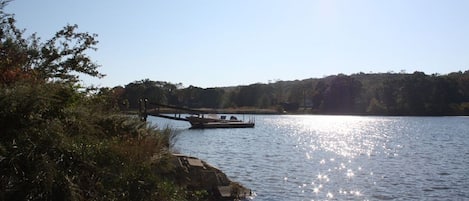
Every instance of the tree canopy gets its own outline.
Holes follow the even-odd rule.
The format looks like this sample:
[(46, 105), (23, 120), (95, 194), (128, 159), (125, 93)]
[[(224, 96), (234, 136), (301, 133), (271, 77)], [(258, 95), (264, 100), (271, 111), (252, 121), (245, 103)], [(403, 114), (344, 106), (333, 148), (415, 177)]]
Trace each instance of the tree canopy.
[(104, 75), (98, 72), (98, 66), (86, 53), (92, 50), (96, 50), (96, 44), (99, 42), (95, 39), (97, 35), (84, 32), (77, 32), (78, 25), (68, 25), (58, 32), (50, 39), (43, 42), (34, 34), (27, 37), (24, 36), (25, 30), (18, 29), (15, 24), (16, 20), (12, 14), (8, 14), (3, 11), (8, 2), (3, 0), (0, 4), (0, 30), (1, 28), (0, 37), (0, 84), (10, 84), (18, 80), (31, 79), (38, 81), (58, 81), (74, 83), (78, 82), (79, 74), (86, 74), (95, 77), (103, 77)]
[(139, 105), (134, 101), (144, 97), (153, 102), (199, 108), (238, 108), (247, 107), (263, 109), (268, 108), (275, 110), (280, 107), (289, 112), (319, 114), (358, 114), (381, 115), (469, 115), (469, 71), (465, 72), (456, 72), (445, 75), (427, 75), (423, 72), (405, 73), (385, 73), (369, 74), (361, 73), (350, 75), (339, 74), (322, 78), (291, 81), (278, 81), (274, 83), (264, 84), (259, 83), (246, 86), (242, 86), (218, 88), (209, 88), (205, 89), (193, 86), (183, 88), (181, 83), (176, 85), (166, 82), (160, 82), (145, 80), (131, 83), (122, 88), (122, 96), (116, 98), (121, 102), (130, 102), (130, 107), (135, 109)]

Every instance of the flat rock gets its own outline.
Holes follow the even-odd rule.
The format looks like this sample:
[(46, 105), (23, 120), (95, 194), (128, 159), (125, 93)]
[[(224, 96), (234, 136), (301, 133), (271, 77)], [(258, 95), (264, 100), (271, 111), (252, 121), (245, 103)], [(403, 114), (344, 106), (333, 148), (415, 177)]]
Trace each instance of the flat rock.
[(195, 157), (179, 154), (172, 154), (175, 156), (173, 162), (180, 177), (185, 178), (187, 187), (194, 190), (205, 190), (216, 200), (224, 200), (245, 199), (249, 196), (251, 196), (251, 190), (247, 188), (236, 182), (231, 181), (222, 171)]

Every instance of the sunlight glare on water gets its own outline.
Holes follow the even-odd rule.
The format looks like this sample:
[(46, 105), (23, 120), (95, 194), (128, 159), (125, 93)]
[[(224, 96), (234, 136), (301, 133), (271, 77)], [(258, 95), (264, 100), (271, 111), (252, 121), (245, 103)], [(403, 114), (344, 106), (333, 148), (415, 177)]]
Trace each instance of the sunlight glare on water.
[[(294, 116), (288, 121), (282, 121), (283, 126), (290, 125), (295, 125), (289, 127), (294, 131), (290, 134), (295, 136), (299, 144), (309, 147), (311, 152), (322, 149), (321, 150), (332, 152), (338, 155), (349, 158), (353, 158), (359, 155), (371, 155), (380, 141), (381, 138), (384, 131), (379, 131), (380, 127), (385, 125), (389, 120), (356, 116)], [(310, 156), (310, 152), (306, 152), (307, 156)]]
[[(299, 183), (310, 183), (299, 187), (306, 189), (300, 192), (307, 194), (309, 190), (315, 197), (320, 198), (333, 199), (336, 193), (349, 198), (353, 197), (358, 198), (363, 195), (361, 192), (366, 190), (359, 186), (352, 185), (356, 176), (364, 176), (372, 178), (372, 174), (363, 170), (361, 166), (354, 161), (354, 158), (361, 156), (368, 158), (372, 155), (376, 154), (377, 147), (387, 147), (386, 142), (386, 132), (385, 127), (390, 119), (371, 118), (356, 116), (300, 116), (290, 116), (279, 122), (275, 122), (278, 129), (285, 128), (284, 132), (288, 134), (290, 138), (296, 140), (295, 146), (299, 152), (304, 152), (304, 160), (298, 159), (298, 166), (307, 166), (302, 171), (316, 171), (315, 177), (311, 177), (309, 181), (303, 181), (307, 178), (297, 178)], [(333, 192), (329, 189), (339, 188), (339, 192)]]
[(258, 115), (256, 119), (256, 126), (252, 129), (181, 130), (174, 148), (182, 153), (197, 156), (220, 168), (231, 178), (244, 184), (256, 193), (255, 200), (436, 200), (452, 198), (469, 199), (467, 188), (469, 184), (469, 173), (466, 168), (469, 163), (469, 118), (453, 117), (430, 118), (426, 117), (373, 117), (351, 116), (301, 115), (280, 115), (266, 116)]

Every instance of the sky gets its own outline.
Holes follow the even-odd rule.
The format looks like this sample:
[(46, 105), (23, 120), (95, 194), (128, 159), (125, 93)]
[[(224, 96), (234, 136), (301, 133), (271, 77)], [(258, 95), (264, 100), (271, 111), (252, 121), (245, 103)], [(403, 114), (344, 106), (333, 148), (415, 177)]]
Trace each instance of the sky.
[(36, 33), (44, 40), (51, 38), (53, 34), (68, 24), (77, 24), (80, 31), (98, 34), (98, 50), (88, 54), (102, 67), (98, 70), (108, 76), (101, 79), (82, 77), (84, 84), (105, 87), (123, 86), (131, 82), (146, 79), (191, 85), (205, 88), (266, 83), (281, 80), (299, 80), (339, 74), (401, 72), (421, 71), (430, 74), (442, 74), (469, 70), (469, 1), (465, 0), (254, 0), (143, 0), (133, 1), (115, 0), (111, 1), (77, 0), (14, 0), (5, 8), (6, 12), (15, 14), (18, 27), (26, 29), (28, 33)]

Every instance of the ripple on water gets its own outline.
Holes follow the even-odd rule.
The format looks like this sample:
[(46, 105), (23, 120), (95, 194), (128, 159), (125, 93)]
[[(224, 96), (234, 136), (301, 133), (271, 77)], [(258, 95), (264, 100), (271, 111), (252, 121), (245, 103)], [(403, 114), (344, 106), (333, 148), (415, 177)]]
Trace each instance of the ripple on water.
[(419, 117), (370, 117), (348, 116), (307, 116), (284, 115), (280, 116), (256, 116), (256, 127), (252, 129), (181, 130), (175, 146), (180, 152), (197, 156), (220, 168), (231, 177), (253, 189), (257, 195), (256, 200), (443, 200), (447, 199), (460, 200), (468, 200), (469, 172), (466, 167), (469, 162), (469, 118), (455, 117), (439, 117), (435, 118)]

